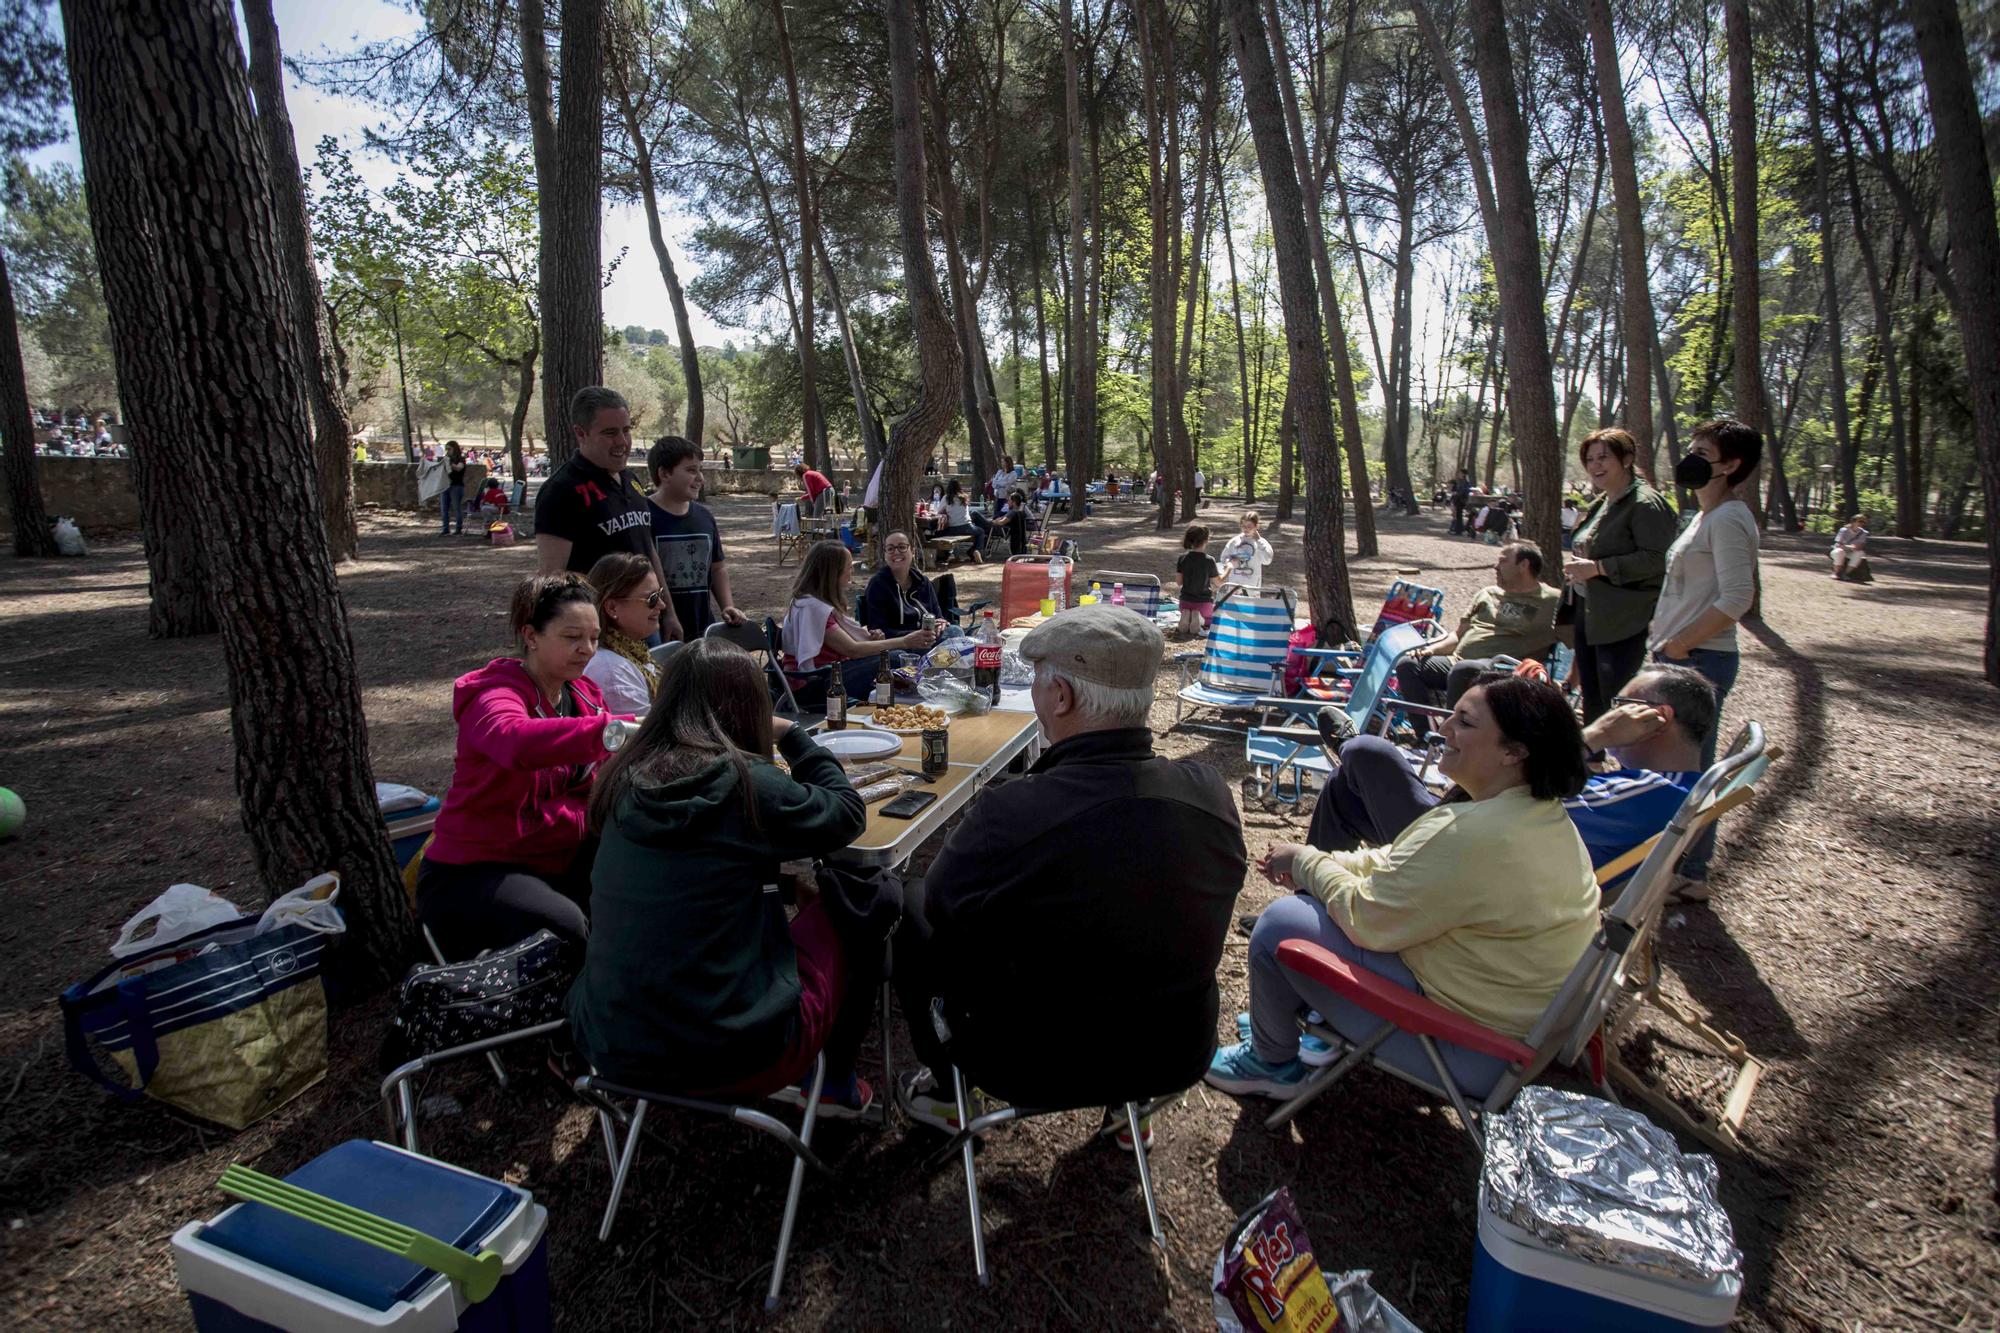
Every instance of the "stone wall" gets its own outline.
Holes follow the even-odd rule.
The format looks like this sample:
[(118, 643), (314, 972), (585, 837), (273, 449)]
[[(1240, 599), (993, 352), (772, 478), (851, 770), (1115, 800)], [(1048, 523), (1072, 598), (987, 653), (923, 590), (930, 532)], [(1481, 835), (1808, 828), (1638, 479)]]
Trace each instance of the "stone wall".
[[(139, 529), (139, 507), (131, 481), (129, 460), (45, 455), (35, 459), (47, 513), (52, 517), (72, 517), (86, 536)], [(0, 502), (0, 532), (11, 538), (12, 528), (7, 506)]]
[[(434, 507), (435, 501), (421, 505), (418, 500), (417, 464), (398, 461), (355, 464), (353, 470), (356, 504), (411, 510)], [(487, 469), (484, 465), (470, 464), (465, 472), (468, 498), (483, 484)]]
[[(797, 481), (788, 467), (764, 469), (723, 469), (717, 462), (705, 462), (703, 466), (704, 492), (713, 495), (759, 495), (775, 497), (781, 494), (795, 495), (798, 490)], [(827, 474), (848, 496), (858, 497), (866, 487), (867, 474), (855, 471), (835, 470)]]
[[(132, 485), (129, 460), (42, 455), (35, 459), (47, 511), (52, 517), (71, 516), (87, 537), (135, 531), (140, 527), (139, 505)], [(418, 505), (415, 467), (412, 463), (370, 463), (353, 465), (356, 504), (412, 510), (435, 507)], [(484, 465), (469, 465), (467, 471), (468, 498), (483, 482), (486, 472)], [(11, 520), (4, 503), (0, 503), (0, 535), (12, 537)]]

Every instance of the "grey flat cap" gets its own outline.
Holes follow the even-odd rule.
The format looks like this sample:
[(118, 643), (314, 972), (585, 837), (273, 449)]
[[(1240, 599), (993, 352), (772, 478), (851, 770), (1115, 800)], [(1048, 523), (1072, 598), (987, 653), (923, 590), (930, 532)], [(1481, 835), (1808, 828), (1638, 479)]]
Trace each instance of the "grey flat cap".
[(1028, 663), (1047, 661), (1051, 667), (1075, 679), (1117, 689), (1150, 688), (1159, 669), (1164, 643), (1161, 633), (1152, 621), (1129, 608), (1102, 603), (1062, 611), (1031, 631), (1021, 642), (1019, 656)]

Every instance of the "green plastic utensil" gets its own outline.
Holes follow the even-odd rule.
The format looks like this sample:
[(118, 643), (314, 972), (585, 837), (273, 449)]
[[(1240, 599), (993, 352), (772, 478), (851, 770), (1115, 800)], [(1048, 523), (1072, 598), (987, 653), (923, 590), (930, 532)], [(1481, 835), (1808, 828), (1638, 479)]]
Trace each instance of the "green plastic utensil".
[(422, 1232), (305, 1189), (240, 1164), (230, 1164), (217, 1183), (222, 1191), (239, 1198), (259, 1203), (326, 1228), (344, 1236), (382, 1248), (447, 1276), (459, 1285), (468, 1300), (477, 1304), (492, 1294), (504, 1272), (500, 1253), (490, 1249), (474, 1256)]

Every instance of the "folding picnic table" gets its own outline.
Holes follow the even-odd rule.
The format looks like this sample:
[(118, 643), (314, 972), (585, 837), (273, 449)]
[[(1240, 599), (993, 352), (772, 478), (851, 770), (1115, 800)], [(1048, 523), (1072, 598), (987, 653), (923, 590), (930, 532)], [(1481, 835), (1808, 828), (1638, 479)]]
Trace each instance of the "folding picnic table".
[[(1038, 725), (1034, 714), (1003, 708), (982, 715), (954, 717), (948, 726), (949, 764), (945, 774), (916, 789), (934, 792), (938, 799), (907, 821), (883, 816), (880, 802), (869, 807), (867, 824), (861, 836), (832, 858), (847, 864), (871, 867), (897, 866), (907, 860), (919, 846), (969, 803), (981, 787), (1037, 743)], [(890, 760), (916, 772), (921, 760), (921, 737), (905, 736), (898, 756), (889, 756)], [(867, 717), (869, 710), (857, 709), (852, 717)]]

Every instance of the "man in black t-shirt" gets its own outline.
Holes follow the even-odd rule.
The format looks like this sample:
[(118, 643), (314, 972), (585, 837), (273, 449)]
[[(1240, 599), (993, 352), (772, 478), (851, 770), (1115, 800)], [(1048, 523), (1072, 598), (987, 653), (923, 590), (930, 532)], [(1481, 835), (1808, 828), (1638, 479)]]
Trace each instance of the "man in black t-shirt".
[[(541, 572), (547, 574), (566, 570), (585, 575), (606, 554), (630, 552), (645, 556), (657, 566), (657, 554), (653, 547), (650, 507), (640, 478), (626, 467), (632, 444), (628, 404), (612, 389), (594, 386), (579, 390), (570, 402), (569, 419), (578, 450), (543, 483), (535, 505), (535, 530)], [(681, 638), (678, 620), (670, 610), (662, 616), (662, 634), (669, 638)]]
[(719, 530), (712, 512), (698, 500), (702, 485), (702, 448), (683, 437), (664, 436), (647, 453), (647, 467), (656, 487), (650, 498), (652, 531), (663, 572), (663, 581), (686, 637), (692, 641), (718, 619), (737, 625), (746, 619), (733, 603)]

